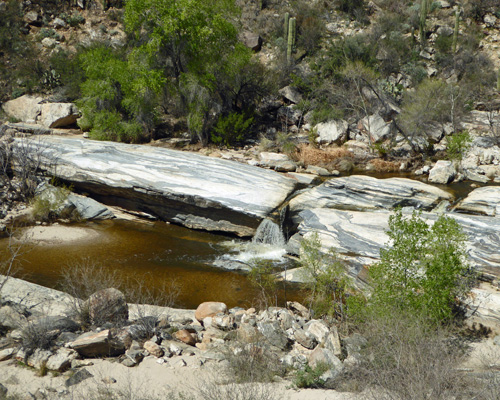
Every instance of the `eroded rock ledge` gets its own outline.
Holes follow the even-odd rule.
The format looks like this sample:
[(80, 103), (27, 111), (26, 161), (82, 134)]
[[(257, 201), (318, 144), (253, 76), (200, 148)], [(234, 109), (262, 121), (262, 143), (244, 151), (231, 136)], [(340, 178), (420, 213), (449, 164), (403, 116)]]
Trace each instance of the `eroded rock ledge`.
[(145, 212), (166, 220), (191, 228), (232, 233), (241, 236), (251, 236), (262, 219), (279, 206), (295, 188), (295, 181), (272, 171), (230, 161), (206, 157), (201, 155), (167, 149), (110, 142), (102, 142), (60, 137), (42, 137), (31, 140), (16, 138), (16, 144), (30, 147), (41, 160), (43, 168), (50, 174), (70, 183), (78, 190), (87, 192), (100, 201), (137, 211)]

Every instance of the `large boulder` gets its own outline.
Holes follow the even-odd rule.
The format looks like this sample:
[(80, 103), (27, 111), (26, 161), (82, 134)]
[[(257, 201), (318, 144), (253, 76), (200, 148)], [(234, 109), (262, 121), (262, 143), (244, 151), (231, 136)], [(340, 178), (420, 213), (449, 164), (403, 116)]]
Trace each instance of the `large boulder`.
[(209, 317), (213, 317), (219, 313), (223, 313), (223, 314), (227, 312), (227, 307), (225, 303), (219, 302), (205, 302), (200, 304), (197, 308), (195, 312), (195, 318), (201, 323), (205, 318)]
[(262, 43), (262, 39), (258, 33), (256, 33), (248, 31), (244, 31), (240, 36), (240, 39), (245, 46), (256, 52), (260, 51)]
[(107, 288), (94, 293), (89, 298), (86, 302), (83, 307), (88, 310), (91, 323), (97, 325), (98, 325), (108, 322), (118, 324), (125, 322), (128, 318), (128, 306), (124, 294), (120, 291), (114, 288)]
[(281, 176), (275, 172), (244, 164), (190, 153), (155, 147), (50, 136), (28, 142), (15, 138), (15, 146), (27, 146), (41, 158), (44, 168), (48, 173), (73, 184), (75, 188), (93, 195), (97, 200), (114, 204), (133, 210), (145, 212), (166, 220), (192, 228), (233, 233), (242, 236), (252, 236), (262, 219), (279, 206), (295, 188), (295, 180)]
[(367, 176), (353, 175), (347, 177), (333, 178), (314, 188), (307, 190), (290, 201), (289, 205), (291, 212), (295, 214), (303, 210), (311, 208), (331, 208), (362, 211), (367, 210), (392, 209), (399, 206), (403, 207), (408, 206), (426, 210), (430, 210), (444, 200), (452, 201), (453, 197), (450, 193), (419, 181), (402, 178), (379, 179)]
[(334, 143), (339, 145), (347, 140), (347, 134), (349, 126), (347, 122), (343, 120), (338, 121), (331, 121), (320, 123), (315, 126), (318, 137), (316, 140), (319, 144), (329, 144)]
[(76, 106), (72, 103), (45, 103), (41, 105), (41, 110), (40, 123), (45, 126), (49, 128), (56, 128), (68, 126), (75, 124), (79, 115), (79, 111)]
[(91, 198), (79, 195), (73, 194), (73, 193), (68, 196), (67, 202), (71, 204), (78, 212), (79, 217), (84, 220), (99, 220), (115, 218), (113, 212), (108, 208), (102, 204)]
[(114, 356), (122, 354), (126, 351), (122, 341), (118, 340), (111, 332), (110, 330), (104, 330), (97, 333), (93, 332), (89, 332), (81, 335), (74, 341), (68, 344), (67, 346), (75, 350), (83, 357), (97, 357)]
[[(300, 238), (308, 238), (316, 231), (321, 243), (321, 250), (326, 253), (332, 249), (349, 262), (349, 272), (353, 277), (358, 278), (357, 283), (363, 282), (366, 278), (365, 273), (365, 267), (379, 260), (381, 249), (386, 247), (389, 241), (387, 234), (390, 212), (366, 212), (344, 211), (328, 209), (308, 209), (299, 213), (298, 218), (300, 222), (298, 229)], [(472, 262), (479, 270), (500, 277), (500, 253), (492, 250), (500, 247), (500, 220), (496, 218), (455, 213), (446, 213), (445, 215), (454, 218), (463, 229), (468, 239), (466, 243), (467, 251)], [(440, 216), (434, 213), (422, 213), (422, 217), (428, 219), (430, 224)], [(298, 246), (294, 249), (299, 252)]]
[(35, 123), (37, 119), (41, 112), (42, 102), (43, 98), (35, 96), (28, 95), (24, 95), (16, 99), (5, 102), (2, 106), (3, 111), (10, 117), (25, 123)]
[(466, 198), (459, 202), (455, 209), (456, 211), (463, 212), (469, 212), (491, 216), (495, 216), (500, 217), (500, 186), (487, 186), (473, 190)]
[(444, 160), (439, 160), (429, 172), (429, 181), (433, 183), (442, 184), (447, 184), (453, 180), (456, 174), (456, 170), (453, 162)]
[(375, 114), (364, 118), (358, 123), (358, 128), (362, 133), (365, 140), (371, 143), (375, 143), (383, 141), (389, 138), (391, 134), (391, 122), (386, 122), (379, 114)]

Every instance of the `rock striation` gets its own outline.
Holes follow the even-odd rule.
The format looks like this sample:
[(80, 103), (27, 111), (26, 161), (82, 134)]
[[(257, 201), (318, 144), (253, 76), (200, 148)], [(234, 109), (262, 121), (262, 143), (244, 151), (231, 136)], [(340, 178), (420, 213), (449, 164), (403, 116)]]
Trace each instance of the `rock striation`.
[(304, 192), (291, 200), (289, 204), (292, 213), (296, 214), (303, 210), (313, 208), (329, 208), (358, 211), (371, 211), (383, 209), (392, 209), (399, 206), (403, 207), (408, 206), (426, 210), (430, 210), (444, 200), (451, 201), (453, 197), (450, 193), (419, 181), (402, 178), (379, 179), (367, 176), (354, 175), (346, 177), (333, 178), (318, 186)]
[[(389, 240), (386, 234), (390, 212), (363, 212), (322, 209), (317, 208), (302, 211), (299, 215), (300, 223), (298, 229), (299, 237), (309, 237), (313, 232), (317, 232), (324, 252), (333, 249), (349, 262), (349, 273), (360, 280), (364, 279), (363, 275), (364, 267), (374, 262), (378, 261), (380, 249), (386, 246)], [(492, 250), (500, 248), (500, 220), (495, 218), (454, 213), (447, 213), (446, 215), (454, 218), (461, 226), (468, 237), (467, 250), (474, 265), (481, 271), (500, 276), (500, 253)], [(440, 216), (434, 213), (425, 213), (421, 215), (431, 223)], [(297, 243), (299, 238), (295, 237), (292, 242)], [(298, 252), (298, 246), (294, 249)]]
[[(261, 220), (280, 205), (294, 189), (296, 182), (275, 172), (239, 163), (174, 150), (145, 146), (59, 137), (42, 137), (30, 141), (27, 145), (41, 160), (44, 170), (60, 179), (73, 184), (75, 188), (90, 193), (100, 201), (149, 214), (191, 228), (232, 233), (241, 236), (252, 236)], [(16, 139), (16, 145), (23, 146), (22, 139)]]
[(487, 186), (473, 190), (466, 198), (459, 202), (455, 209), (456, 211), (470, 213), (475, 213), (484, 215), (500, 217), (500, 186)]

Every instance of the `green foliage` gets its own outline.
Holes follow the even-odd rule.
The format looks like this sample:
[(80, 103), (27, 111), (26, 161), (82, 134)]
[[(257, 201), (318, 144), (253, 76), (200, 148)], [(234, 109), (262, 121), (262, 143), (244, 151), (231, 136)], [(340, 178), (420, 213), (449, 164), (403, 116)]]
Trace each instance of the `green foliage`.
[(350, 279), (348, 277), (344, 265), (333, 251), (327, 254), (321, 252), (321, 243), (318, 235), (315, 231), (310, 237), (304, 239), (301, 244), (300, 259), (300, 265), (304, 268), (303, 273), (304, 277), (307, 282), (307, 300), (310, 308), (316, 317), (328, 315), (341, 321), (346, 319), (346, 306), (347, 292), (351, 285)]
[(461, 161), (464, 155), (471, 146), (473, 140), (471, 136), (467, 130), (463, 130), (465, 131), (458, 132), (452, 135), (448, 136), (447, 141), (448, 141), (447, 148), (447, 153), (448, 159)]
[(258, 290), (258, 296), (256, 300), (261, 308), (266, 308), (270, 306), (278, 306), (278, 280), (275, 274), (275, 268), (270, 260), (254, 259), (252, 263), (248, 278), (252, 286)]
[(72, 27), (76, 27), (81, 24), (85, 23), (85, 19), (80, 13), (76, 12), (71, 13), (73, 14), (62, 14), (60, 17), (67, 23)]
[(44, 192), (40, 195), (35, 196), (32, 203), (32, 215), (35, 220), (39, 221), (48, 222), (54, 220), (59, 217), (70, 192), (66, 187), (54, 187)]
[(58, 40), (60, 39), (60, 36), (54, 29), (50, 28), (42, 28), (39, 33), (38, 36), (40, 40), (44, 39), (45, 38), (52, 38)]
[(336, 0), (336, 5), (337, 9), (350, 15), (352, 17), (361, 20), (364, 18), (366, 12), (365, 7), (366, 9), (366, 4), (364, 0)]
[(313, 368), (308, 365), (306, 365), (304, 369), (297, 370), (294, 379), (294, 383), (297, 388), (311, 388), (315, 389), (324, 387), (325, 383), (320, 377), (328, 370), (328, 366), (325, 364), (320, 364)]
[(426, 133), (431, 129), (442, 124), (449, 122), (455, 127), (467, 111), (467, 106), (466, 102), (468, 94), (465, 88), (458, 85), (450, 84), (438, 79), (424, 79), (415, 91), (407, 92), (403, 98), (402, 107), (402, 111), (399, 117), (399, 121), (402, 127), (412, 140), (417, 140), (422, 137), (426, 137)]
[(406, 216), (399, 210), (389, 218), (389, 229), (387, 233), (390, 239), (390, 247), (380, 251), (381, 261), (369, 268), (373, 286), (373, 291), (370, 303), (374, 311), (383, 315), (398, 310), (424, 315), (430, 320), (437, 321), (448, 320), (453, 316), (452, 312), (458, 301), (464, 298), (469, 288), (467, 276), (470, 270), (465, 247), (466, 237), (457, 222), (452, 217), (440, 216), (431, 227), (416, 211), (410, 216)]
[(147, 138), (154, 124), (155, 114), (154, 106), (156, 97), (160, 91), (163, 80), (162, 76), (156, 71), (149, 71), (145, 65), (130, 57), (128, 59), (106, 47), (101, 45), (89, 49), (81, 54), (79, 59), (86, 76), (85, 82), (81, 85), (82, 99), (77, 103), (83, 113), (83, 119), (79, 123), (80, 127), (90, 130), (90, 136), (102, 140), (115, 140), (129, 142), (139, 142)]
[(238, 143), (242, 142), (248, 133), (250, 128), (254, 121), (254, 117), (246, 113), (231, 112), (226, 116), (220, 116), (217, 124), (213, 127), (212, 140), (215, 144), (222, 144), (228, 147), (231, 147)]

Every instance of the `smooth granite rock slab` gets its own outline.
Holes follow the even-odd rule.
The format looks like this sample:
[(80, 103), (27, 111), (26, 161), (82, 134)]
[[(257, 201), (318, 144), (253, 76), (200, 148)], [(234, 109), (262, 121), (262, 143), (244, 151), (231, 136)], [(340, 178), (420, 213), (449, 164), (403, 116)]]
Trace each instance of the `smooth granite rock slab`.
[(401, 178), (378, 179), (370, 176), (353, 175), (348, 177), (332, 178), (321, 185), (308, 190), (292, 199), (289, 204), (291, 212), (295, 214), (303, 210), (313, 208), (327, 208), (358, 211), (373, 211), (383, 209), (392, 209), (398, 206), (404, 207), (409, 206), (425, 210), (430, 210), (444, 200), (452, 200), (454, 196), (443, 190), (416, 180)]
[(470, 212), (480, 214), (491, 216), (500, 217), (500, 186), (488, 186), (474, 189), (466, 198), (459, 202), (454, 211), (470, 213)]
[[(386, 233), (388, 226), (388, 219), (391, 213), (386, 211), (376, 212), (366, 212), (344, 211), (328, 209), (311, 209), (302, 211), (299, 215), (301, 221), (298, 228), (300, 236), (307, 237), (317, 231), (323, 249), (326, 253), (331, 247), (349, 262), (350, 274), (357, 277), (366, 265), (378, 261), (380, 249), (387, 246), (389, 239)], [(454, 213), (447, 213), (447, 215), (455, 218), (469, 238), (467, 245), (467, 250), (473, 264), (477, 269), (500, 277), (500, 220), (495, 218)], [(422, 217), (434, 222), (439, 216), (433, 213), (423, 213)], [(295, 237), (295, 242), (299, 241)]]
[[(180, 224), (190, 228), (232, 233), (241, 236), (251, 236), (262, 219), (279, 206), (295, 188), (295, 181), (275, 172), (235, 162), (208, 157), (197, 154), (147, 146), (59, 137), (39, 137), (26, 144), (42, 158), (44, 168), (51, 174), (74, 185), (75, 189), (87, 192), (101, 202), (151, 214), (165, 220)], [(21, 138), (15, 142), (21, 145)]]

